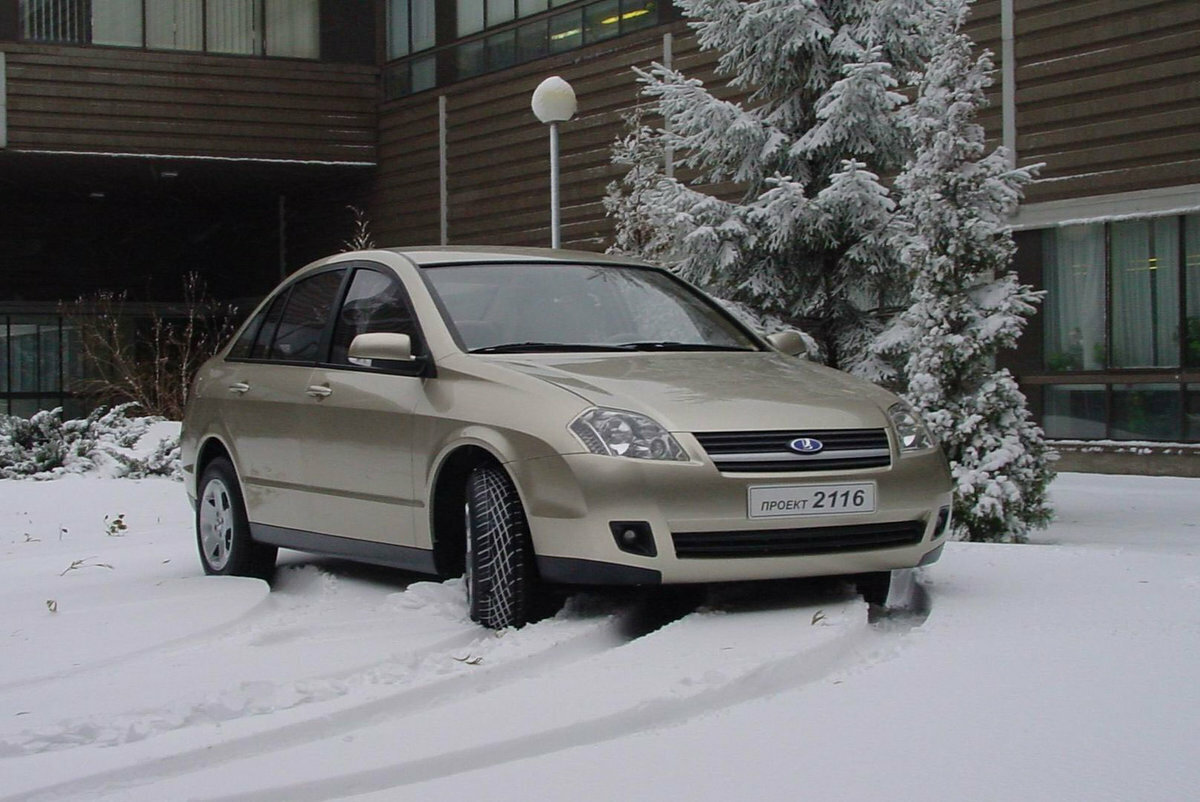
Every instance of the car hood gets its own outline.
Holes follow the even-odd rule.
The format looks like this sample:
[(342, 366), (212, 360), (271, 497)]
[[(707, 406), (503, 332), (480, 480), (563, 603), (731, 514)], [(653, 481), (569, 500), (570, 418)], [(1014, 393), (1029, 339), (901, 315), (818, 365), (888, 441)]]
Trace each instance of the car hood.
[(509, 368), (574, 393), (590, 403), (648, 414), (671, 431), (708, 431), (804, 429), (876, 428), (886, 426), (885, 408), (897, 399), (874, 385), (844, 373), (774, 352), (656, 352), (609, 354), (543, 354), (503, 358)]

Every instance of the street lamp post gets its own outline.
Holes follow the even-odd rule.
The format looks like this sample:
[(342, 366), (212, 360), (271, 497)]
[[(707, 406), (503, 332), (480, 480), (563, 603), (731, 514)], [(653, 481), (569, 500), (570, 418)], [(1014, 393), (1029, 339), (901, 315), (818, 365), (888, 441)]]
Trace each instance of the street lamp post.
[(550, 125), (551, 197), (551, 246), (559, 249), (561, 241), (560, 228), (558, 123), (570, 120), (577, 110), (577, 102), (572, 86), (559, 76), (552, 76), (542, 81), (535, 90), (532, 97), (532, 110), (540, 122)]

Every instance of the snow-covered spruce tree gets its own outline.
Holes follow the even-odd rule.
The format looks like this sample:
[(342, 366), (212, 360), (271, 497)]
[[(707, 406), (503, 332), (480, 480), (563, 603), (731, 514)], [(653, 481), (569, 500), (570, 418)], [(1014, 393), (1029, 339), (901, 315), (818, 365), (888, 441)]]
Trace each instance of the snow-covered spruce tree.
[[(662, 120), (661, 128), (640, 127), (615, 149), (616, 160), (630, 168), (625, 180), (611, 188), (607, 206), (616, 220), (616, 249), (673, 264), (681, 274), (716, 294), (801, 326), (816, 338), (829, 365), (853, 370), (864, 357), (877, 330), (880, 299), (904, 275), (899, 256), (904, 232), (896, 225), (894, 200), (878, 176), (899, 171), (909, 153), (898, 77), (918, 72), (931, 54), (931, 29), (945, 0), (677, 0), (704, 49), (720, 52), (718, 70), (731, 88), (746, 95), (746, 102), (727, 101), (695, 79), (658, 65), (639, 73), (644, 95)], [(660, 155), (668, 150), (680, 155), (679, 167), (694, 179), (687, 183), (663, 174)]]
[(976, 121), (993, 66), (988, 53), (973, 57), (971, 41), (957, 30), (968, 9), (965, 0), (949, 0), (946, 7), (954, 22), (920, 80), (916, 100), (903, 111), (915, 139), (916, 155), (896, 179), (900, 216), (911, 232), (904, 255), (912, 285), (910, 306), (891, 323), (877, 341), (877, 352), (896, 365), (899, 388), (945, 447), (956, 485), (954, 516), (956, 537), (980, 541), (1021, 542), (1032, 527), (1046, 526), (1052, 516), (1046, 491), (1053, 474), (1042, 431), (1030, 418), (1025, 399), (1009, 371), (995, 368), (997, 354), (1014, 346), (1041, 295), (1018, 281), (1010, 266), (1015, 248), (1007, 222), (1033, 175), (1029, 169), (1013, 169), (1003, 148), (986, 152), (984, 131)]

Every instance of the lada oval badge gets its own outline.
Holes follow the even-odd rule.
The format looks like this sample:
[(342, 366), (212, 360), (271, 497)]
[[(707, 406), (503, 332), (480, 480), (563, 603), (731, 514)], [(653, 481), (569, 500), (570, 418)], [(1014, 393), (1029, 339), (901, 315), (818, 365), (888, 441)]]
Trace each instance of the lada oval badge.
[(797, 453), (804, 454), (815, 454), (821, 452), (825, 445), (820, 441), (814, 438), (797, 438), (789, 443), (789, 448)]

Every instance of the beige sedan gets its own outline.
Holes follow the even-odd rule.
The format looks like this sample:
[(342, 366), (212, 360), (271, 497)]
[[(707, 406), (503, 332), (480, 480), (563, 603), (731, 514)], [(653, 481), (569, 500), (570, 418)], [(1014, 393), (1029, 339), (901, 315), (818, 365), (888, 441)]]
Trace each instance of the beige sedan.
[(761, 339), (700, 292), (660, 268), (594, 254), (524, 249), (425, 248), (348, 252), (311, 264), (290, 277), (257, 308), (230, 343), (198, 372), (184, 424), (183, 459), (204, 570), (213, 574), (270, 576), (279, 546), (448, 576), (465, 575), (471, 617), (489, 627), (520, 626), (531, 617), (544, 584), (655, 585), (851, 574), (868, 601), (883, 603), (891, 571), (937, 560), (949, 526), (951, 482), (945, 458), (913, 412), (895, 396), (873, 385), (804, 360), (794, 332)]

